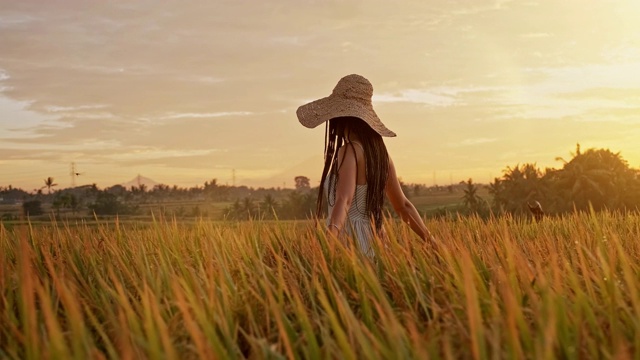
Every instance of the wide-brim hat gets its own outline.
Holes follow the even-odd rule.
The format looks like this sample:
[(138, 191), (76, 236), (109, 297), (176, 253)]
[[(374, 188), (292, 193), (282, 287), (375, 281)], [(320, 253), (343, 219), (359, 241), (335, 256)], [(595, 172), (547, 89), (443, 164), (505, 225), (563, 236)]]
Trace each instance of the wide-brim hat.
[(366, 122), (372, 129), (382, 136), (393, 137), (397, 135), (385, 126), (379, 118), (373, 108), (372, 104), (373, 86), (367, 79), (362, 76), (356, 74), (352, 74), (341, 78), (333, 90), (332, 94), (328, 96), (301, 106), (297, 110), (297, 116), (301, 124), (309, 128), (314, 128), (321, 124), (334, 118), (351, 116), (359, 118)]

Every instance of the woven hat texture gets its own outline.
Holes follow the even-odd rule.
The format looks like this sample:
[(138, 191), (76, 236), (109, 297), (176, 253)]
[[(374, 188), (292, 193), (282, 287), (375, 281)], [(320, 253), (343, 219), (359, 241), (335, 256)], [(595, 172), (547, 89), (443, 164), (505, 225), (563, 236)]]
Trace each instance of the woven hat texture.
[(333, 90), (332, 94), (328, 96), (301, 106), (297, 110), (297, 116), (301, 124), (309, 128), (314, 128), (332, 118), (350, 116), (359, 118), (366, 122), (372, 129), (382, 136), (393, 137), (397, 135), (385, 126), (374, 111), (372, 104), (373, 86), (367, 79), (362, 76), (356, 74), (352, 74), (341, 78)]

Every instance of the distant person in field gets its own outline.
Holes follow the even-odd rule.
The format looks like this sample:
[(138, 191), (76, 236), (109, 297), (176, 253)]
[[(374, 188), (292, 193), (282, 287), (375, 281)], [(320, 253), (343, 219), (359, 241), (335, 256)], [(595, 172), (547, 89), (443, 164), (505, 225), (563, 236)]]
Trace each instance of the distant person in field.
[(540, 203), (538, 201), (534, 201), (533, 203), (528, 202), (528, 206), (530, 211), (533, 215), (536, 220), (537, 221), (541, 221), (545, 214)]
[(325, 123), (325, 159), (317, 202), (316, 215), (320, 217), (323, 207), (323, 202), (326, 196), (328, 208), (326, 223), (327, 229), (332, 235), (340, 237), (346, 236), (355, 238), (360, 251), (370, 257), (374, 256), (372, 241), (374, 234), (384, 238), (383, 221), (383, 205), (385, 193), (399, 217), (419, 236), (424, 240), (434, 241), (416, 209), (403, 192), (393, 163), (381, 136), (393, 137), (397, 136), (380, 121), (372, 106), (373, 87), (367, 79), (359, 75), (352, 74), (341, 78), (330, 96), (299, 106), (297, 113), (300, 123), (306, 127), (313, 128)]

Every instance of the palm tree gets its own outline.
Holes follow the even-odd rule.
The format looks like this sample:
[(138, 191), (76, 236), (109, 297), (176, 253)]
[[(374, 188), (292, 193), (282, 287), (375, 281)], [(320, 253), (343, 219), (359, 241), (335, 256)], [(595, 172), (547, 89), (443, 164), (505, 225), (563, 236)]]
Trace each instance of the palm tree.
[(242, 206), (243, 218), (250, 219), (254, 218), (255, 214), (255, 206), (253, 200), (249, 197), (245, 197), (242, 203)]
[(523, 205), (529, 201), (539, 200), (547, 197), (548, 193), (548, 176), (538, 169), (535, 163), (533, 164), (516, 165), (514, 168), (508, 167), (504, 170), (504, 176), (500, 179), (496, 178), (489, 186), (489, 191), (493, 196), (493, 208), (497, 211), (505, 211), (514, 214), (518, 214), (524, 211)]
[(490, 183), (487, 187), (489, 192), (493, 197), (492, 202), (493, 209), (496, 211), (501, 212), (504, 210), (504, 204), (507, 200), (503, 198), (504, 194), (504, 185), (501, 179), (497, 178), (494, 178), (494, 182)]
[(48, 193), (51, 194), (51, 190), (53, 187), (59, 185), (56, 183), (54, 183), (54, 179), (51, 177), (47, 177), (49, 178), (44, 179), (45, 186), (42, 188), (46, 188), (48, 189)]
[(464, 194), (462, 198), (465, 206), (470, 209), (476, 209), (479, 203), (482, 199), (477, 195), (477, 187), (473, 183), (471, 178), (465, 183), (466, 187), (464, 190)]
[(478, 188), (475, 184), (474, 185), (471, 178), (466, 182), (463, 183), (467, 185), (465, 186), (463, 198), (462, 196), (464, 206), (469, 212), (477, 214), (481, 216), (487, 215), (487, 211), (488, 209), (486, 201), (477, 194)]
[(620, 157), (619, 153), (613, 153), (608, 150), (600, 149), (589, 149), (584, 152), (577, 151), (575, 156), (569, 162), (565, 162), (563, 168), (555, 173), (556, 187), (565, 195), (567, 203), (579, 209), (587, 209), (590, 203), (597, 210), (607, 207), (616, 208), (621, 205), (625, 190), (623, 185), (617, 185), (624, 183), (624, 179), (628, 177), (628, 166)]
[(242, 204), (241, 204), (239, 199), (235, 199), (237, 200), (229, 207), (225, 210), (225, 219), (230, 220), (239, 220), (242, 218), (243, 212)]
[(260, 205), (261, 210), (265, 217), (271, 218), (275, 214), (275, 210), (277, 206), (277, 203), (275, 199), (271, 194), (267, 194), (263, 199), (263, 200)]

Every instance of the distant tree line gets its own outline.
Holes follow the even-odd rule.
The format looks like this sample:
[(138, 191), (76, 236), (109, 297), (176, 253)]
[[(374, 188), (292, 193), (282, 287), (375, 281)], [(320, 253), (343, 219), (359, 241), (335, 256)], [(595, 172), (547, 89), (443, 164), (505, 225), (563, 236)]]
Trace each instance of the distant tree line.
[(141, 205), (157, 209), (162, 213), (166, 204), (192, 204), (193, 209), (186, 209), (181, 205), (172, 214), (179, 217), (208, 217), (207, 211), (198, 206), (209, 203), (232, 203), (228, 210), (224, 211), (224, 218), (230, 219), (263, 218), (278, 218), (289, 219), (306, 217), (309, 213), (306, 209), (311, 202), (315, 203), (315, 196), (311, 196), (310, 179), (303, 176), (295, 177), (296, 189), (284, 188), (270, 188), (222, 185), (215, 179), (206, 181), (202, 186), (182, 187), (159, 184), (149, 188), (144, 184), (128, 187), (117, 185), (102, 189), (95, 184), (63, 189), (54, 189), (58, 185), (52, 177), (44, 178), (44, 186), (29, 192), (9, 185), (5, 187), (0, 186), (0, 204), (21, 204), (24, 216), (33, 217), (45, 214), (44, 205), (46, 205), (58, 216), (62, 210), (72, 214), (99, 215), (139, 215)]
[(490, 191), (493, 195), (492, 210), (497, 213), (505, 213), (520, 214), (528, 211), (525, 205), (531, 201), (539, 201), (547, 214), (561, 214), (574, 211), (589, 211), (591, 207), (596, 211), (606, 210), (622, 212), (637, 211), (640, 207), (640, 170), (631, 168), (619, 153), (614, 153), (607, 149), (589, 149), (583, 152), (578, 144), (571, 160), (556, 159), (564, 163), (561, 169), (548, 168), (544, 170), (537, 168), (535, 164), (525, 164), (507, 168), (502, 178), (496, 178), (490, 185)]
[(476, 214), (483, 217), (492, 215), (510, 214), (514, 216), (531, 216), (529, 207), (538, 201), (546, 215), (559, 215), (576, 211), (600, 211), (605, 210), (623, 213), (640, 211), (640, 170), (631, 168), (619, 153), (612, 152), (608, 149), (589, 149), (581, 152), (579, 143), (569, 162), (559, 156), (556, 160), (563, 162), (563, 167), (558, 169), (552, 168), (540, 169), (534, 164), (525, 163), (507, 167), (500, 178), (496, 178), (487, 186), (492, 198), (489, 202), (477, 196), (477, 185), (473, 184), (471, 178), (466, 184), (463, 205), (454, 211), (460, 214)]
[[(539, 202), (547, 215), (556, 215), (574, 211), (605, 210), (622, 212), (637, 211), (640, 207), (640, 170), (631, 168), (619, 153), (614, 153), (607, 149), (589, 149), (582, 152), (578, 144), (569, 162), (561, 157), (562, 167), (541, 169), (534, 164), (520, 164), (506, 167), (501, 178), (496, 178), (487, 186), (490, 196), (485, 200), (478, 195), (481, 185), (476, 184), (470, 179), (457, 185), (427, 187), (420, 184), (401, 184), (406, 196), (420, 196), (433, 190), (454, 192), (463, 191), (458, 205), (435, 211), (435, 216), (468, 215), (475, 214), (483, 217), (506, 214), (517, 216), (530, 216), (528, 204)], [(163, 210), (165, 204), (179, 203), (196, 204), (190, 211), (181, 206), (172, 214), (181, 217), (185, 216), (200, 217), (209, 215), (197, 204), (216, 203), (228, 203), (221, 216), (228, 220), (267, 219), (304, 219), (314, 215), (318, 188), (311, 188), (309, 177), (297, 176), (294, 180), (296, 189), (272, 188), (256, 188), (222, 185), (214, 178), (200, 186), (185, 188), (160, 184), (148, 189), (144, 184), (127, 188), (118, 185), (100, 190), (96, 184), (64, 189), (55, 189), (57, 185), (52, 177), (45, 178), (42, 187), (29, 192), (10, 186), (0, 186), (0, 203), (9, 204), (21, 203), (24, 216), (36, 216), (44, 214), (43, 204), (47, 204), (57, 214), (64, 210), (73, 214), (102, 215), (134, 215), (138, 213), (142, 204), (157, 206)], [(386, 203), (386, 209), (393, 215), (390, 205)]]
[(271, 194), (264, 195), (262, 199), (254, 200), (254, 197), (248, 196), (243, 199), (238, 199), (230, 206), (225, 211), (223, 217), (228, 220), (270, 219), (279, 219), (283, 220), (298, 219), (303, 219), (311, 217), (315, 214), (318, 188), (310, 188), (310, 178), (303, 176), (297, 176), (295, 179), (295, 190), (290, 192), (283, 198), (279, 201)]

